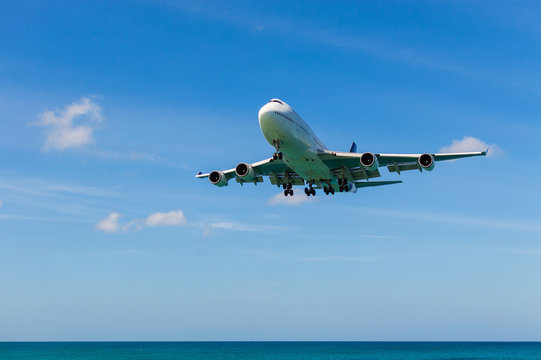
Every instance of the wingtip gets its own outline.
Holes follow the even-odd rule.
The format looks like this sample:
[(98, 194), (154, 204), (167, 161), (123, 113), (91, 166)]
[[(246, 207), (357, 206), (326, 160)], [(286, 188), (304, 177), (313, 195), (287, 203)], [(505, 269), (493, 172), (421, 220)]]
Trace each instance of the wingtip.
[(488, 146), (485, 151), (484, 150), (483, 154), (485, 157), (488, 153), (490, 149)]

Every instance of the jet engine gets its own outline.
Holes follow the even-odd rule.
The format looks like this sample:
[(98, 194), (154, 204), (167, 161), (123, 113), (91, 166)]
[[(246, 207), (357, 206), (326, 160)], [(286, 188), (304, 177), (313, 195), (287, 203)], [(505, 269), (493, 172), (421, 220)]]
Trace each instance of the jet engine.
[(360, 162), (363, 167), (367, 170), (369, 171), (373, 171), (377, 169), (379, 164), (376, 155), (372, 153), (368, 152), (361, 154)]
[(209, 179), (212, 184), (220, 187), (227, 186), (228, 182), (228, 180), (224, 173), (221, 171), (212, 171), (209, 175)]
[(240, 163), (236, 166), (235, 171), (236, 175), (244, 181), (252, 181), (255, 175), (254, 169), (251, 165), (244, 163)]
[(417, 161), (419, 166), (424, 170), (431, 171), (433, 170), (434, 166), (434, 158), (432, 155), (428, 154), (423, 154), (421, 155), (420, 155)]

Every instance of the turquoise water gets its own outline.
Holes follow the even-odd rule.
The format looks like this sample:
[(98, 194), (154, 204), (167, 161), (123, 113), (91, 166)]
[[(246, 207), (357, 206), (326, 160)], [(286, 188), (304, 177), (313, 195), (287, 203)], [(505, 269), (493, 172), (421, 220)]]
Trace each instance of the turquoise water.
[(0, 343), (0, 360), (34, 359), (47, 360), (81, 359), (146, 360), (191, 359), (197, 360), (210, 359), (252, 359), (256, 360), (261, 359), (338, 359), (342, 360), (359, 359), (373, 360), (402, 359), (472, 360), (489, 359), (541, 359), (541, 343), (493, 342), (51, 342), (39, 343)]

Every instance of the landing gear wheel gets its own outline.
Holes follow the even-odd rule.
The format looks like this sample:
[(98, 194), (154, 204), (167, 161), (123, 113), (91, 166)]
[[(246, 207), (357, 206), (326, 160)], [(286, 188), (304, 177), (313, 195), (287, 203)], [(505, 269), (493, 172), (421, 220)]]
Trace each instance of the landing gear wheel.
[(278, 155), (278, 159), (282, 159), (283, 158), (283, 154), (280, 152), (278, 152), (277, 157)]
[(307, 196), (310, 196), (310, 192), (307, 187), (306, 189), (305, 187), (304, 191)]
[(284, 192), (284, 196), (288, 196), (289, 192), (288, 190), (284, 190), (283, 194)]
[(290, 196), (293, 196), (294, 193), (292, 189), (288, 189), (290, 190), (287, 190)]
[(333, 196), (335, 192), (335, 191), (333, 187), (330, 187), (329, 191)]
[(325, 185), (323, 189), (325, 194), (328, 195), (329, 194), (329, 190)]
[(312, 195), (313, 196), (317, 195), (316, 194), (316, 192), (314, 188), (312, 188), (311, 187), (310, 192)]
[(285, 191), (288, 187), (286, 183), (283, 183), (282, 186), (282, 187)]

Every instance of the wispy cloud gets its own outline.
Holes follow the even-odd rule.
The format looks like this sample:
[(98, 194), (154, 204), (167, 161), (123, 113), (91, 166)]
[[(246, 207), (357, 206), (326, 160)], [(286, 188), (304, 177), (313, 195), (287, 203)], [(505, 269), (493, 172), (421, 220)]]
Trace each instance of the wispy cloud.
[(124, 249), (120, 250), (117, 250), (104, 252), (99, 254), (117, 256), (149, 256), (158, 255), (155, 253), (141, 250), (137, 249)]
[(292, 196), (284, 196), (281, 192), (274, 195), (270, 200), (269, 198), (268, 204), (273, 206), (278, 205), (297, 206), (301, 205), (305, 203), (312, 203), (318, 201), (318, 198), (314, 197), (310, 197), (296, 193)]
[(49, 179), (17, 177), (1, 177), (0, 182), (0, 190), (3, 194), (2, 202), (11, 204), (10, 211), (15, 211), (8, 217), (2, 219), (23, 219), (39, 221), (58, 221), (62, 222), (81, 221), (94, 221), (96, 211), (102, 212), (106, 202), (113, 198), (119, 198), (123, 196), (114, 189), (96, 186), (78, 185)]
[(501, 85), (538, 92), (537, 83), (531, 85), (521, 72), (509, 75), (509, 68), (503, 69), (499, 67), (492, 68), (482, 63), (474, 63), (468, 58), (460, 59), (456, 56), (451, 58), (449, 53), (433, 47), (427, 47), (419, 42), (412, 40), (408, 43), (401, 39), (396, 40), (394, 34), (374, 36), (371, 32), (356, 33), (347, 31), (347, 27), (342, 26), (335, 28), (316, 22), (305, 16), (288, 16), (282, 13), (278, 15), (273, 14), (268, 11), (262, 12), (229, 2), (219, 3), (207, 1), (185, 2), (162, 0), (160, 4), (213, 21), (219, 22), (242, 28), (254, 33), (265, 33), (283, 37), (287, 41), (297, 40), (309, 44), (322, 45), (330, 47), (343, 49), (396, 63), (424, 69), (430, 69)]
[(56, 198), (63, 198), (71, 196), (108, 198), (120, 195), (111, 189), (101, 187), (71, 184), (47, 179), (18, 177), (10, 178), (5, 177), (5, 178), (0, 179), (0, 188), (8, 191), (12, 194), (23, 194), (32, 195), (37, 197)]
[(38, 115), (39, 121), (33, 124), (45, 127), (46, 140), (44, 146), (44, 150), (57, 150), (61, 151), (70, 148), (79, 147), (93, 143), (93, 132), (97, 123), (102, 122), (101, 108), (88, 97), (82, 97), (81, 99), (67, 106), (62, 110), (46, 110)]
[(232, 221), (215, 221), (213, 222), (201, 222), (191, 224), (195, 227), (202, 229), (202, 233), (203, 237), (209, 236), (215, 232), (215, 230), (220, 231), (250, 232), (270, 232), (283, 231), (289, 228), (283, 226), (277, 225), (271, 225), (252, 223), (244, 223)]
[(214, 229), (219, 229), (237, 231), (251, 231), (255, 232), (269, 230), (284, 229), (280, 226), (269, 225), (247, 224), (236, 222), (216, 222), (207, 225)]
[(423, 221), (471, 226), (495, 229), (502, 229), (520, 231), (541, 232), (541, 222), (516, 221), (504, 219), (480, 217), (476, 216), (466, 216), (441, 213), (440, 214), (420, 212), (385, 209), (377, 209), (363, 208), (358, 210), (364, 213), (385, 217)]
[(407, 47), (402, 43), (393, 42), (389, 40), (384, 41), (373, 38), (367, 34), (346, 35), (339, 31), (323, 27), (318, 24), (311, 23), (307, 20), (289, 19), (285, 17), (270, 16), (266, 13), (259, 14), (254, 12), (247, 14), (248, 10), (244, 8), (240, 9), (229, 3), (223, 6), (218, 6), (214, 3), (202, 1), (181, 3), (169, 1), (161, 2), (174, 8), (213, 20), (239, 26), (255, 32), (271, 32), (292, 38), (300, 39), (304, 41), (361, 52), (374, 57), (398, 62), (410, 65), (457, 73), (475, 74), (471, 67), (461, 66), (441, 58), (434, 57), (431, 51), (415, 49), (411, 47)]
[(380, 260), (378, 258), (370, 257), (366, 257), (358, 256), (360, 257), (342, 256), (336, 256), (332, 257), (307, 257), (301, 258), (298, 260), (309, 262), (367, 262), (376, 261)]
[(535, 256), (541, 256), (541, 248), (504, 248), (502, 249), (496, 249), (493, 251), (500, 253), (514, 254), (518, 255)]
[(453, 140), (451, 145), (445, 146), (438, 151), (443, 153), (466, 152), (483, 151), (489, 149), (487, 156), (497, 156), (503, 154), (503, 151), (495, 144), (489, 144), (477, 138), (470, 136), (466, 136), (461, 140)]
[(181, 168), (186, 168), (186, 165), (173, 160), (171, 160), (163, 156), (151, 153), (131, 151), (123, 152), (101, 151), (91, 151), (85, 152), (90, 155), (105, 159), (118, 160), (123, 160), (139, 162), (145, 162), (149, 163), (162, 164), (170, 167)]
[(6, 220), (25, 221), (35, 221), (46, 222), (69, 223), (75, 223), (75, 222), (79, 223), (80, 221), (65, 217), (55, 217), (39, 216), (35, 216), (19, 214), (10, 214), (0, 213), (0, 219)]

